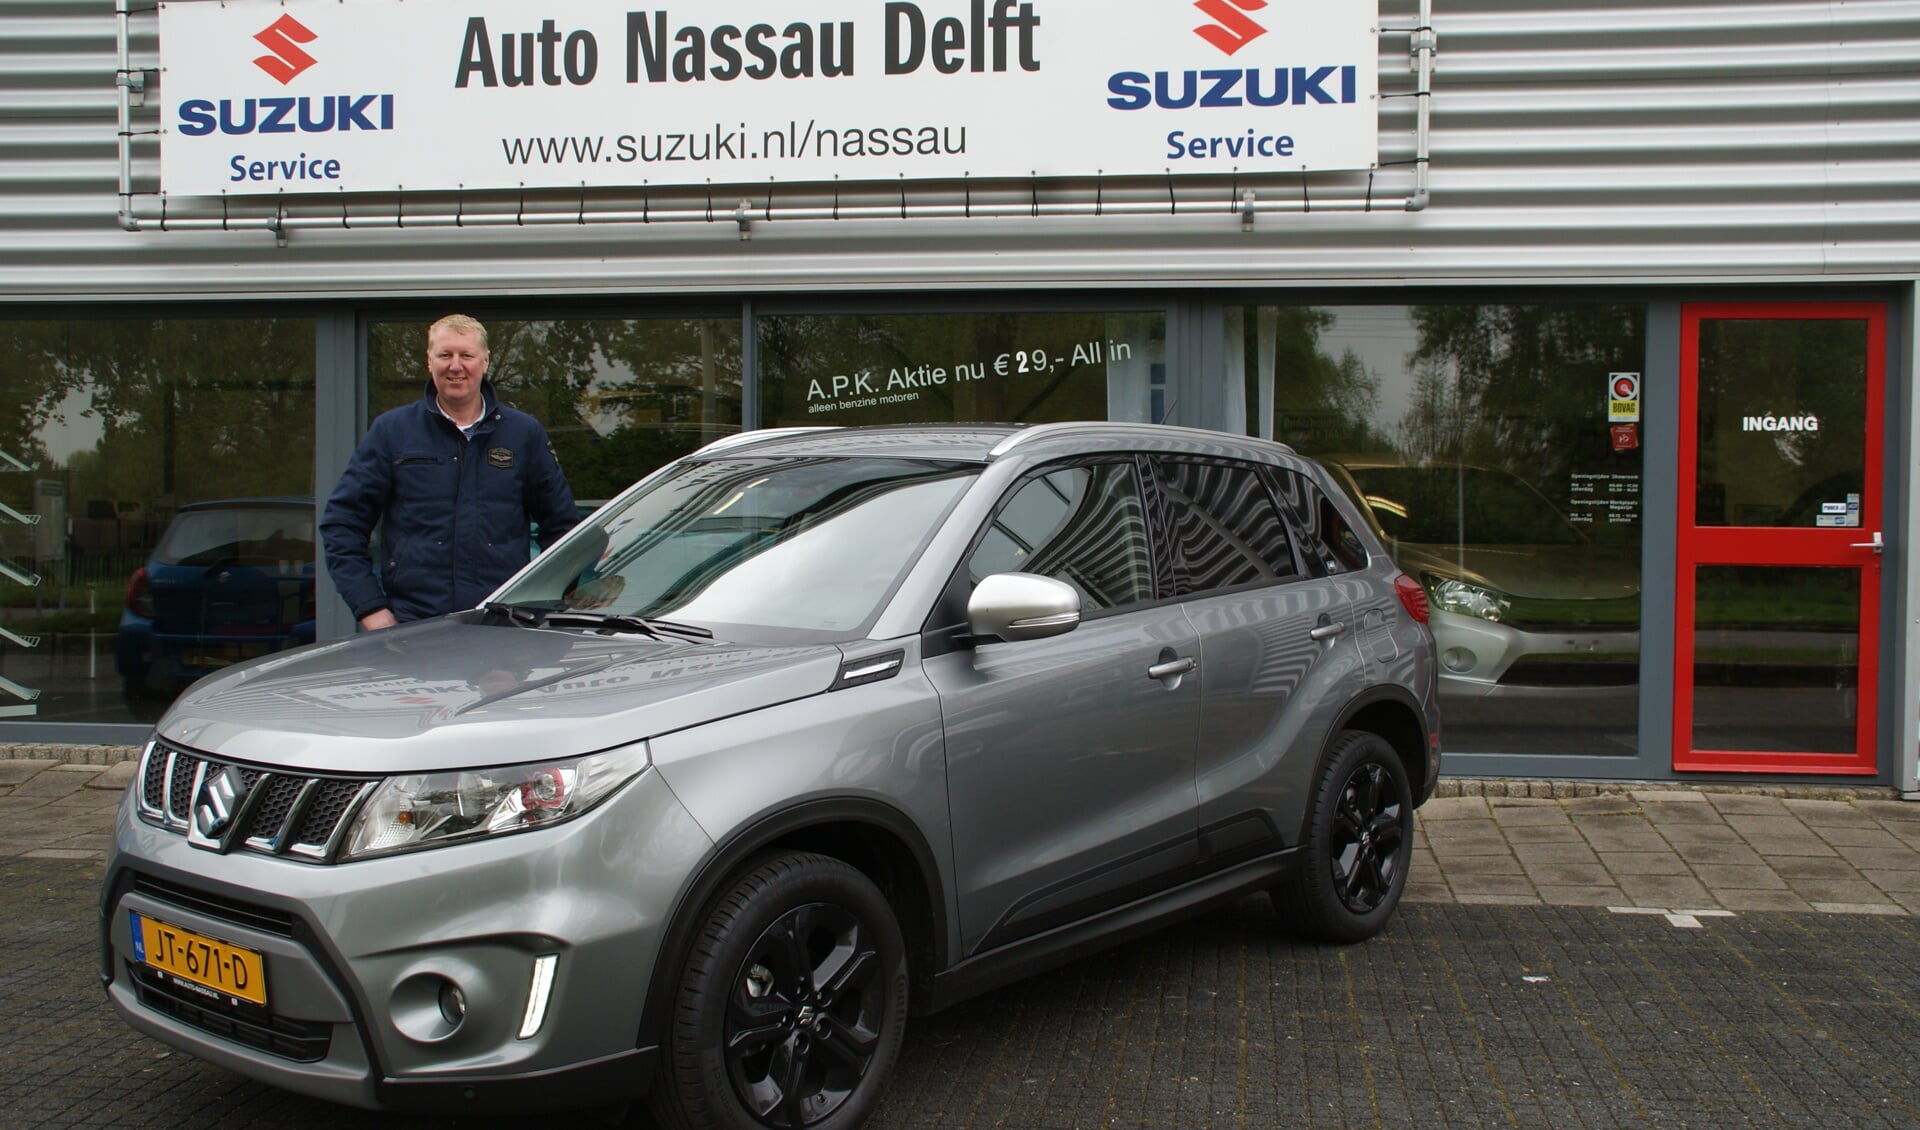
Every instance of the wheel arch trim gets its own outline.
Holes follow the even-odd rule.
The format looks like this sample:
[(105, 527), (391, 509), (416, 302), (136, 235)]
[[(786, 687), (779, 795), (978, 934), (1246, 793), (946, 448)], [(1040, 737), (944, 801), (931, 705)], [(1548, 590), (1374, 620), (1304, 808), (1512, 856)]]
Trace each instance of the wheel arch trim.
[[(1344, 705), (1330, 728), (1325, 746), (1320, 753), (1322, 761), (1343, 733), (1356, 728), (1378, 733), (1400, 754), (1413, 788), (1416, 807), (1432, 794), (1437, 772), (1429, 773), (1427, 714), (1417, 699), (1403, 687), (1382, 684), (1368, 688), (1355, 696)], [(1354, 722), (1364, 714), (1370, 718), (1391, 717), (1393, 707), (1405, 711), (1399, 718), (1402, 725), (1399, 733), (1384, 733), (1379, 726), (1355, 726)]]
[[(914, 822), (899, 810), (877, 800), (854, 797), (813, 799), (763, 815), (721, 840), (675, 898), (649, 978), (636, 1042), (641, 1048), (661, 1042), (679, 970), (705, 918), (703, 912), (750, 862), (773, 846), (807, 833), (862, 827), (903, 850), (924, 901), (928, 921), (922, 924), (900, 919), (902, 933), (907, 942), (910, 968), (914, 965), (916, 934), (931, 946), (928, 976), (946, 965), (949, 956), (948, 915), (944, 890), (934, 852)], [(791, 843), (793, 850), (835, 855), (833, 851), (814, 842)], [(858, 860), (846, 861), (859, 868)]]

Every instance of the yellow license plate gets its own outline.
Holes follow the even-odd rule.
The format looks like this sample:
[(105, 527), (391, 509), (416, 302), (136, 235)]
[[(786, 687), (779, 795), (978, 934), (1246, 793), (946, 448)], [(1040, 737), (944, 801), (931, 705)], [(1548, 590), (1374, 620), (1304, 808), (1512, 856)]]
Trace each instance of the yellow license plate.
[(135, 960), (172, 977), (221, 994), (264, 1005), (266, 1000), (263, 956), (254, 951), (130, 912)]

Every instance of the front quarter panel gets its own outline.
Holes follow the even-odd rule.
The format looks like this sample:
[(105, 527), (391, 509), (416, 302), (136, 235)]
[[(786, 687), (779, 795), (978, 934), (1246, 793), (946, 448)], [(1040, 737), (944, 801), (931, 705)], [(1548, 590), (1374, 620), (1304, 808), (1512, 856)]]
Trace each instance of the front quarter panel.
[[(896, 676), (758, 710), (656, 738), (651, 744), (655, 766), (700, 827), (724, 852), (762, 822), (813, 803), (856, 800), (895, 811), (923, 842), (908, 847), (932, 862), (938, 874), (927, 876), (945, 922), (953, 922), (945, 750), (938, 700), (922, 671), (917, 637), (883, 645), (866, 644), (861, 654), (903, 647), (906, 655)], [(955, 939), (942, 940), (949, 953)]]

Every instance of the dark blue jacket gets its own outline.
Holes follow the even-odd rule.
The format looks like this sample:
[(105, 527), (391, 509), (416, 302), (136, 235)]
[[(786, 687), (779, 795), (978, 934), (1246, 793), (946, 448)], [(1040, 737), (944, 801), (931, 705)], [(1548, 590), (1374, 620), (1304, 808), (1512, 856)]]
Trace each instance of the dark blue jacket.
[[(530, 415), (498, 404), (491, 382), (482, 382), (486, 411), (470, 439), (438, 410), (431, 381), (421, 401), (385, 412), (373, 422), (327, 502), (320, 526), (329, 574), (357, 620), (386, 606), (401, 621), (412, 621), (475, 606), (529, 560), (530, 523), (537, 524), (539, 546), (548, 547), (579, 520), (573, 497), (541, 424)], [(371, 534), (384, 517), (382, 561), (377, 575), (368, 549)]]

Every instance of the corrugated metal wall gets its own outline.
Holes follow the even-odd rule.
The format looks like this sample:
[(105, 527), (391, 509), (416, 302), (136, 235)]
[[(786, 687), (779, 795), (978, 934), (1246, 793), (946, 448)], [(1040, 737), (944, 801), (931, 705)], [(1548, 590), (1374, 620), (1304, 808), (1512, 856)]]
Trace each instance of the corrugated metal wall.
[[(0, 13), (0, 296), (13, 299), (566, 292), (697, 292), (902, 288), (1178, 286), (1481, 280), (1729, 279), (1782, 280), (1911, 278), (1920, 273), (1920, 0), (1570, 4), (1543, 0), (1432, 0), (1438, 50), (1432, 100), (1431, 204), (1409, 212), (1414, 144), (1408, 34), (1382, 35), (1382, 166), (1377, 175), (1186, 181), (1093, 181), (825, 189), (815, 186), (590, 195), (586, 198), (362, 198), (288, 204), (286, 245), (278, 246), (256, 201), (223, 213), (236, 230), (179, 230), (179, 222), (223, 217), (217, 201), (169, 201), (162, 232), (155, 139), (138, 135), (131, 146), (136, 232), (120, 224), (116, 15), (106, 0), (9, 0)], [(150, 8), (129, 15), (131, 68), (146, 71), (147, 105), (132, 114), (136, 132), (158, 123), (156, 16)], [(502, 218), (522, 209), (570, 223), (421, 227), (430, 214)], [(1417, 0), (1382, 0), (1382, 26), (1408, 29), (1418, 20)], [(1258, 206), (1249, 231), (1239, 209), (1250, 189)], [(743, 240), (734, 212), (745, 201), (752, 237)], [(797, 219), (839, 205), (843, 219)], [(641, 213), (650, 223), (603, 222)]]

